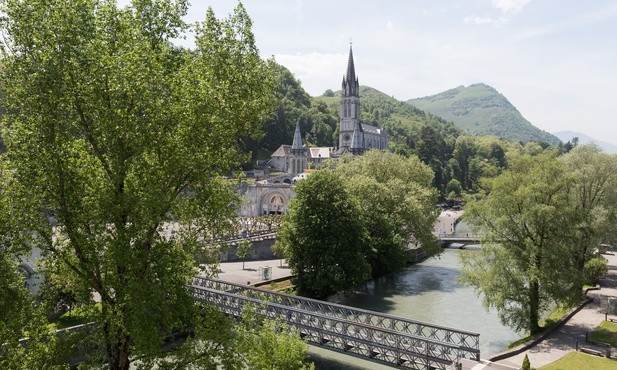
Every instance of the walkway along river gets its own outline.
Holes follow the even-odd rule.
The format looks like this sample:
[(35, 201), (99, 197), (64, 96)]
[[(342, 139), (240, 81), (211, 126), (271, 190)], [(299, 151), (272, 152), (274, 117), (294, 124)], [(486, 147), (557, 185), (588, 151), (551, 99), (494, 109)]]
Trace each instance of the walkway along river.
[[(481, 357), (486, 358), (504, 350), (508, 344), (520, 338), (521, 334), (501, 324), (494, 309), (486, 312), (482, 306), (482, 300), (472, 288), (463, 286), (456, 281), (462, 269), (459, 258), (461, 251), (454, 249), (445, 249), (441, 255), (411, 266), (398, 273), (389, 275), (373, 280), (353, 293), (341, 294), (330, 297), (330, 301), (342, 304), (386, 313), (426, 322), (480, 333)], [(343, 369), (380, 368), (376, 364), (354, 359), (347, 356), (311, 346), (311, 360), (316, 362), (316, 369)]]

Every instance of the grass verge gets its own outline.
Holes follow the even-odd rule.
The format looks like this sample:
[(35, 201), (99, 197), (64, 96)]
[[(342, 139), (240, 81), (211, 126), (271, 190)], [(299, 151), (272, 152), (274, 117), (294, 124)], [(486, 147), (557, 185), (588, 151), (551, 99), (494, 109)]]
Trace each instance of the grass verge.
[(268, 285), (268, 284), (260, 286), (259, 288), (269, 290), (276, 292), (278, 292), (295, 295), (296, 294), (295, 287), (290, 279), (286, 280), (285, 280), (278, 282), (273, 282)]
[[(588, 338), (594, 341), (606, 343), (614, 347), (617, 347), (617, 323), (612, 322), (608, 321), (604, 321), (590, 333)], [(617, 369), (617, 363), (616, 365)]]
[(539, 368), (537, 370), (580, 370), (584, 369), (605, 370), (615, 370), (617, 367), (617, 361), (601, 357), (591, 355), (579, 352), (570, 352), (565, 356), (558, 360), (552, 363)]
[(58, 317), (50, 320), (48, 325), (50, 328), (52, 327), (57, 330), (82, 324), (85, 324), (93, 320), (95, 314), (95, 310), (100, 310), (100, 304), (97, 304), (93, 307), (78, 307), (66, 312)]

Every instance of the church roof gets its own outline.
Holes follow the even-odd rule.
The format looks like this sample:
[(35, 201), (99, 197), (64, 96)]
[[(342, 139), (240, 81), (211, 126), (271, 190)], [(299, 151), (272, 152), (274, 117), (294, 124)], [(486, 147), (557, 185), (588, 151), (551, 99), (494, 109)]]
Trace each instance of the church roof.
[(373, 134), (380, 134), (384, 133), (384, 130), (383, 129), (370, 125), (361, 123), (363, 124), (361, 124), (363, 132)]
[(285, 157), (290, 155), (291, 153), (291, 145), (282, 144), (271, 156), (274, 157)]
[(309, 148), (311, 158), (329, 158), (331, 157), (332, 147), (313, 147)]

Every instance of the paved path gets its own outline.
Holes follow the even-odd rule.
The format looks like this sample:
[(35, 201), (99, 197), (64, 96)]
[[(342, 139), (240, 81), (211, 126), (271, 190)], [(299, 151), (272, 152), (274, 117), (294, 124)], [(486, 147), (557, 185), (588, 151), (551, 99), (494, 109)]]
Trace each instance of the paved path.
[(271, 267), (272, 275), (271, 279), (283, 278), (291, 276), (291, 271), (284, 260), (280, 259), (274, 259), (272, 260), (248, 261), (244, 262), (244, 270), (242, 262), (227, 262), (219, 264), (219, 270), (218, 279), (240, 284), (246, 284), (250, 282), (250, 286), (262, 281), (259, 277), (259, 267)]
[(441, 212), (435, 223), (433, 234), (437, 236), (445, 234), (450, 234), (454, 233), (454, 228), (456, 220), (460, 218), (463, 214), (462, 210), (457, 211), (453, 210), (447, 210)]
[(602, 348), (585, 343), (585, 333), (591, 331), (604, 320), (608, 297), (617, 297), (617, 256), (613, 254), (604, 254), (603, 256), (608, 260), (609, 268), (609, 274), (600, 280), (601, 290), (590, 291), (589, 296), (593, 298), (593, 301), (572, 317), (568, 322), (537, 345), (518, 355), (503, 360), (497, 361), (497, 363), (511, 366), (520, 367), (525, 355), (528, 355), (532, 367), (538, 368), (557, 360), (576, 348), (576, 341), (578, 340), (579, 346), (588, 347), (602, 351)]

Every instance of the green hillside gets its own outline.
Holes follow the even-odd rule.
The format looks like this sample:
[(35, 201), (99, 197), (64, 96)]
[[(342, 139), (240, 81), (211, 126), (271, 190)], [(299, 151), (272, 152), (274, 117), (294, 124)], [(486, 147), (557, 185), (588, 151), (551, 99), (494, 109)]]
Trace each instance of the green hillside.
[[(389, 135), (392, 149), (406, 152), (416, 147), (416, 142), (419, 138), (422, 127), (429, 126), (445, 138), (449, 138), (452, 142), (461, 132), (455, 125), (435, 115), (428, 113), (368, 86), (360, 86), (360, 98), (361, 122), (386, 129)], [(340, 98), (340, 91), (336, 91), (333, 96), (312, 97), (314, 104), (326, 104), (331, 112), (336, 115), (337, 121)]]
[(485, 84), (479, 83), (466, 87), (462, 86), (431, 96), (408, 100), (409, 104), (424, 111), (429, 112), (452, 122), (469, 134), (478, 135), (491, 135), (511, 141), (542, 141), (557, 146), (561, 141), (556, 137), (534, 126), (522, 116), (518, 110), (501, 94), (493, 88)]

